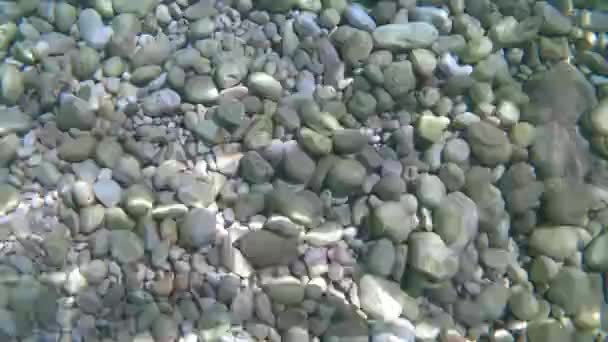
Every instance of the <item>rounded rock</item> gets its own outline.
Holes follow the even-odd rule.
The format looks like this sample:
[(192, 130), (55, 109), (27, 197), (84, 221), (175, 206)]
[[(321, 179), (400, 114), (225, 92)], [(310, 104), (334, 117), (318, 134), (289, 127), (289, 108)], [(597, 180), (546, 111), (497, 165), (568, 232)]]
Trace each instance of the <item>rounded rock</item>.
[(352, 4), (347, 6), (343, 13), (346, 19), (350, 25), (358, 29), (366, 31), (371, 32), (376, 28), (376, 24), (372, 18), (370, 17), (362, 6), (358, 4)]
[(510, 159), (512, 151), (511, 143), (506, 135), (503, 131), (489, 123), (482, 121), (470, 125), (467, 131), (468, 141), (474, 156), (484, 165), (492, 167), (505, 163)]
[(425, 22), (413, 22), (402, 24), (389, 24), (380, 26), (373, 31), (374, 42), (377, 49), (401, 50), (430, 47), (439, 37), (439, 31), (432, 25)]
[(201, 208), (197, 208), (190, 211), (186, 216), (184, 220), (179, 227), (179, 234), (180, 244), (186, 247), (199, 248), (210, 244), (215, 240), (217, 235), (216, 222), (216, 215), (208, 209)]
[(12, 105), (16, 104), (25, 90), (24, 86), (24, 82), (23, 75), (16, 66), (9, 64), (4, 64), (0, 69), (0, 97), (5, 104)]
[(208, 76), (194, 76), (187, 79), (184, 88), (184, 93), (185, 99), (189, 102), (196, 104), (209, 104), (214, 103), (218, 100), (219, 96), (219, 91), (214, 82), (212, 78)]
[(418, 177), (418, 186), (416, 194), (421, 204), (426, 206), (432, 209), (438, 207), (445, 197), (446, 195), (446, 188), (440, 178), (435, 175), (429, 174), (423, 174)]
[(315, 162), (309, 155), (296, 144), (286, 147), (285, 149), (283, 159), (283, 171), (286, 178), (291, 181), (301, 184), (307, 184), (313, 175), (315, 170)]
[(282, 84), (272, 76), (266, 73), (262, 72), (255, 72), (249, 75), (248, 84), (252, 91), (253, 91), (264, 97), (268, 98), (272, 100), (279, 100), (283, 92)]
[(330, 170), (325, 181), (326, 186), (330, 189), (335, 196), (347, 196), (355, 193), (361, 191), (361, 186), (366, 178), (366, 168), (359, 162), (352, 159), (339, 159)]

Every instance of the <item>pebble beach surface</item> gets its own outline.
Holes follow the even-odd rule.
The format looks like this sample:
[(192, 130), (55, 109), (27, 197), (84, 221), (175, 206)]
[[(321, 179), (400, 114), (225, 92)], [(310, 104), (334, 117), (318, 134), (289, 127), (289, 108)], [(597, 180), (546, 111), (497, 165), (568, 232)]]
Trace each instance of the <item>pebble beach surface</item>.
[(603, 1), (465, 0), (388, 0), (357, 2), (341, 0), (0, 0), (0, 342), (416, 342), (605, 342), (608, 325), (608, 291), (602, 277), (608, 272), (608, 71), (608, 5)]

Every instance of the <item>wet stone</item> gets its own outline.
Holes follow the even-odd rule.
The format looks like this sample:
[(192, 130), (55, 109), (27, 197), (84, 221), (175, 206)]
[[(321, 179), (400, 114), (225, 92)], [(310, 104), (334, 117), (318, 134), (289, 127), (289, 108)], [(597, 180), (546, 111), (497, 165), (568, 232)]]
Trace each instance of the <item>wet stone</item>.
[(373, 32), (374, 43), (377, 48), (383, 48), (393, 50), (399, 50), (421, 48), (428, 47), (437, 40), (439, 34), (437, 30), (433, 25), (423, 22), (412, 22), (414, 23), (400, 24), (390, 24), (377, 27)]
[(399, 202), (385, 202), (373, 209), (369, 219), (369, 227), (373, 236), (385, 236), (398, 243), (407, 240), (410, 233), (415, 227), (417, 223), (417, 220), (413, 212), (403, 204)]
[(495, 166), (506, 162), (511, 158), (512, 148), (509, 140), (505, 133), (498, 128), (486, 122), (480, 121), (469, 126), (467, 133), (468, 133), (468, 141), (474, 156), (482, 163), (489, 166)]
[(184, 220), (179, 227), (179, 235), (180, 243), (186, 247), (197, 248), (205, 246), (214, 242), (217, 234), (216, 221), (216, 217), (214, 213), (207, 209), (201, 208), (197, 208), (190, 211), (186, 216)]
[(142, 108), (147, 115), (155, 117), (163, 114), (172, 115), (179, 107), (181, 103), (181, 99), (180, 95), (171, 89), (165, 88), (151, 94), (143, 99), (142, 100)]
[(422, 273), (436, 281), (440, 281), (448, 279), (455, 275), (458, 269), (458, 260), (453, 257), (453, 253), (445, 244), (439, 235), (429, 232), (417, 232), (412, 234), (408, 242), (408, 264), (414, 269)]
[(110, 250), (112, 257), (122, 264), (126, 264), (134, 262), (140, 259), (144, 256), (144, 248), (141, 240), (134, 232), (127, 230), (113, 230), (110, 234)]
[(256, 267), (265, 267), (275, 265), (286, 265), (297, 257), (296, 240), (292, 238), (285, 238), (271, 232), (264, 230), (261, 230), (248, 233), (238, 241), (240, 250), (250, 263)]

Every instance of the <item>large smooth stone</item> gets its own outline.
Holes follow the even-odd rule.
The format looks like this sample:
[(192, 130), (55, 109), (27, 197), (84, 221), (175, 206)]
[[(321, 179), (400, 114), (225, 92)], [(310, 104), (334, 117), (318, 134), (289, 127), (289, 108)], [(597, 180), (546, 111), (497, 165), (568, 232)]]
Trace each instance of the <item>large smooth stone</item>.
[(565, 265), (550, 283), (546, 296), (550, 302), (558, 305), (564, 310), (566, 314), (576, 314), (583, 310), (595, 312), (599, 315), (600, 306), (603, 299), (601, 274), (595, 273), (587, 273), (577, 268), (566, 266)]
[(433, 216), (435, 224), (434, 230), (446, 243), (450, 248), (456, 251), (461, 251), (474, 239), (478, 232), (479, 220), (478, 208), (474, 202), (462, 192), (453, 192), (446, 196), (435, 211)]
[(576, 230), (581, 228), (569, 226), (559, 226), (555, 227), (536, 227), (529, 239), (529, 245), (531, 249), (539, 254), (548, 256), (557, 260), (563, 260), (578, 251), (580, 242), (581, 241), (579, 232)]
[(280, 265), (286, 265), (297, 257), (297, 240), (293, 238), (285, 238), (266, 230), (259, 230), (248, 233), (238, 240), (240, 250), (250, 263), (256, 267), (264, 267)]
[(418, 271), (435, 281), (443, 281), (449, 279), (457, 273), (458, 269), (458, 259), (454, 253), (448, 248), (439, 235), (431, 232), (417, 232), (411, 234), (408, 243), (408, 263), (413, 269)]
[(431, 24), (423, 22), (411, 22), (413, 23), (383, 25), (376, 28), (372, 34), (374, 41), (374, 45), (376, 49), (402, 50), (407, 49), (424, 48), (428, 47), (438, 39), (439, 35), (438, 30)]
[(533, 75), (524, 85), (524, 90), (529, 97), (530, 101), (528, 108), (522, 111), (522, 120), (537, 124), (552, 121), (557, 121), (567, 126), (575, 125), (581, 115), (597, 105), (597, 100), (594, 87), (587, 80), (583, 74), (574, 66), (566, 62), (562, 62), (555, 65), (547, 71)]
[(608, 233), (604, 232), (595, 238), (587, 247), (583, 255), (583, 259), (586, 267), (591, 271), (596, 272), (608, 272)]
[(197, 208), (190, 211), (186, 216), (179, 228), (180, 243), (186, 247), (199, 248), (210, 244), (215, 241), (217, 235), (216, 220), (216, 214), (205, 208)]
[(359, 281), (359, 295), (362, 310), (367, 313), (370, 317), (386, 321), (396, 320), (404, 310), (404, 306), (412, 302), (415, 303), (406, 293), (402, 291), (398, 283), (377, 276), (366, 274)]
[(102, 49), (109, 41), (113, 33), (112, 27), (104, 25), (101, 17), (98, 12), (91, 8), (88, 8), (81, 11), (78, 19), (78, 26), (81, 36), (89, 46), (95, 49)]
[(32, 122), (31, 118), (26, 114), (22, 112), (19, 108), (16, 107), (7, 109), (0, 110), (0, 136), (4, 136), (13, 133), (25, 133), (31, 128)]
[(171, 89), (165, 88), (148, 95), (142, 101), (142, 109), (146, 115), (154, 117), (159, 116), (163, 114), (170, 115), (174, 115), (176, 111), (179, 107), (181, 103), (181, 99), (180, 95)]

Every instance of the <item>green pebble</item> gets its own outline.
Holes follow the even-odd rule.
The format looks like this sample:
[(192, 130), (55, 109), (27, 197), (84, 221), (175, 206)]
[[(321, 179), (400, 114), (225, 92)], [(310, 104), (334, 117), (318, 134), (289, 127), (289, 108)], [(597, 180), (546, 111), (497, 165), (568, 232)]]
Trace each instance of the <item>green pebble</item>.
[(492, 42), (488, 37), (483, 36), (478, 39), (475, 39), (468, 42), (461, 55), (462, 63), (468, 64), (475, 63), (480, 61), (486, 57), (492, 52), (493, 46)]
[(142, 86), (147, 84), (156, 78), (161, 74), (162, 70), (161, 66), (152, 65), (144, 66), (135, 69), (131, 76), (130, 82), (138, 86)]
[(340, 23), (341, 19), (340, 13), (335, 9), (331, 8), (327, 8), (322, 11), (320, 16), (319, 19), (319, 23), (322, 27), (330, 29), (332, 29), (338, 25)]
[(418, 122), (417, 129), (417, 133), (424, 139), (429, 142), (433, 143), (439, 141), (450, 124), (450, 119), (447, 117), (440, 117), (426, 114), (421, 116)]
[(99, 55), (97, 51), (87, 46), (82, 46), (73, 60), (73, 66), (75, 75), (82, 80), (90, 78), (94, 72), (98, 69), (100, 63), (100, 59)]
[(55, 25), (60, 32), (67, 33), (69, 32), (72, 26), (77, 20), (77, 9), (69, 3), (65, 2), (58, 2), (55, 7)]
[(112, 18), (114, 15), (114, 10), (112, 0), (94, 0), (93, 5), (93, 7), (102, 17), (107, 18)]
[(535, 135), (535, 126), (527, 122), (518, 122), (511, 128), (510, 133), (510, 137), (513, 143), (518, 146), (524, 147), (528, 147), (533, 143)]
[(167, 79), (169, 83), (172, 87), (176, 89), (180, 89), (184, 87), (185, 82), (186, 78), (186, 74), (184, 70), (182, 68), (175, 66), (174, 66), (169, 69), (169, 71), (167, 75)]
[(116, 56), (112, 57), (111, 57), (105, 61), (104, 60), (103, 69), (104, 75), (108, 77), (119, 77), (124, 71), (126, 66), (124, 61), (123, 61), (121, 57)]
[(608, 272), (608, 233), (604, 232), (591, 241), (585, 250), (583, 256), (584, 263), (586, 268), (593, 272)]
[(330, 8), (335, 10), (339, 13), (341, 13), (345, 10), (348, 5), (348, 4), (347, 0), (323, 0), (322, 2), (323, 8)]
[(141, 23), (137, 16), (131, 13), (125, 13), (117, 15), (113, 18), (111, 24), (112, 28), (115, 33), (120, 33), (120, 35), (139, 34), (142, 30)]
[(318, 156), (326, 155), (331, 153), (332, 149), (332, 143), (331, 139), (326, 136), (320, 134), (308, 128), (305, 127), (300, 130), (298, 137), (298, 141), (303, 147), (306, 151), (313, 155)]
[(1, 92), (0, 94), (3, 102), (9, 105), (13, 105), (17, 103), (24, 91), (24, 84), (23, 75), (16, 66), (10, 64), (6, 64), (0, 68), (0, 88)]

